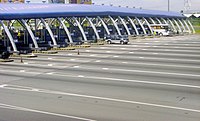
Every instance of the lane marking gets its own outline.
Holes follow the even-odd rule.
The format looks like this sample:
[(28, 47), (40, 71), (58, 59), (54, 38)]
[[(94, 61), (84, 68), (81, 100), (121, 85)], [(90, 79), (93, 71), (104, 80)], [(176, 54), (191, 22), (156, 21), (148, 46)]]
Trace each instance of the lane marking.
[(48, 66), (53, 66), (53, 64), (48, 64)]
[(94, 62), (101, 62), (101, 60), (97, 60)]
[(68, 118), (81, 120), (86, 121), (94, 121), (96, 120), (85, 118), (83, 118), (75, 116), (61, 114), (57, 113), (49, 112), (38, 110), (28, 108), (22, 107), (11, 105), (6, 104), (2, 103), (0, 103), (0, 108), (8, 109), (15, 110), (23, 111), (27, 112), (31, 112), (38, 113), (42, 114), (55, 116)]
[[(86, 95), (73, 93), (69, 93), (57, 91), (54, 91), (42, 89), (36, 89), (39, 90), (40, 91), (35, 91), (39, 93), (54, 94), (64, 95), (78, 97), (87, 98), (94, 99), (103, 100), (116, 102), (123, 103), (135, 104), (147, 106), (162, 108), (164, 108), (176, 110), (186, 111), (200, 113), (200, 110), (192, 109), (187, 108), (179, 107), (172, 106), (159, 104), (149, 103), (136, 101), (124, 100), (115, 98), (103, 97), (90, 95)], [(18, 88), (15, 89), (14, 90), (27, 91), (33, 92), (33, 90), (26, 89), (28, 87), (23, 88), (25, 89), (16, 89)], [(7, 106), (7, 107), (11, 106), (12, 107), (11, 105), (8, 105), (0, 103), (0, 105)], [(83, 120), (92, 120), (90, 119), (80, 118)], [(8, 89), (12, 90), (14, 89), (11, 88), (5, 88), (4, 86), (4, 89)], [(26, 109), (27, 108), (23, 108), (21, 109)], [(15, 107), (13, 108), (17, 108), (19, 107)], [(30, 88), (29, 86), (28, 88)], [(37, 88), (33, 88), (35, 89)], [(20, 109), (22, 108), (18, 108)], [(32, 111), (34, 111), (33, 109)], [(77, 118), (76, 116), (75, 118)], [(42, 114), (42, 111), (41, 112)]]
[(18, 72), (27, 72), (25, 70), (21, 70)]
[(129, 62), (122, 62), (123, 64), (127, 64)]
[(54, 58), (49, 58), (51, 57), (47, 58), (50, 60)]
[(101, 68), (104, 70), (109, 70), (109, 68)]
[(113, 56), (114, 58), (118, 58), (120, 56)]
[(73, 66), (73, 68), (79, 68), (81, 66)]
[(134, 80), (118, 78), (102, 77), (88, 76), (78, 75), (80, 76), (72, 75), (66, 75), (55, 73), (54, 75), (66, 77), (75, 77), (73, 78), (80, 77), (89, 79), (93, 79), (106, 80), (114, 81), (125, 82), (140, 83), (147, 84), (151, 84), (158, 85), (171, 86), (182, 87), (193, 88), (200, 89), (200, 86), (185, 84), (172, 83), (162, 82), (147, 81), (139, 80)]
[(75, 61), (77, 59), (70, 59), (70, 61)]
[(74, 55), (72, 54), (66, 54), (69, 55)]

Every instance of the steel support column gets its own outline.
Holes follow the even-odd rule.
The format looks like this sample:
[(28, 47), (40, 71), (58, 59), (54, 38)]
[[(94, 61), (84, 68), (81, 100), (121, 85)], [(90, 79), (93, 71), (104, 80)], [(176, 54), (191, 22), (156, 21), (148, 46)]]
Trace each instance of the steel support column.
[(109, 30), (107, 26), (101, 17), (97, 16), (97, 17), (101, 22), (103, 26), (106, 31), (106, 32), (109, 36), (110, 34)]
[(53, 42), (54, 46), (57, 46), (57, 43), (52, 31), (49, 26), (45, 21), (43, 18), (40, 19), (41, 21), (45, 26), (45, 27), (47, 30)]
[(175, 32), (179, 32), (178, 31), (175, 26), (173, 22), (168, 18), (167, 20), (168, 20), (172, 27)]
[(154, 20), (150, 17), (149, 19), (151, 20), (153, 24), (156, 24)]
[(131, 35), (130, 31), (127, 25), (124, 20), (124, 19), (119, 16), (118, 17), (122, 23), (126, 30), (128, 35)]
[[(70, 43), (74, 43), (73, 42), (71, 35), (71, 34), (68, 29), (64, 23), (65, 19), (63, 22), (62, 18), (57, 18), (60, 23), (63, 27), (66, 34), (68, 38)], [(64, 42), (69, 43), (67, 41)]]
[(146, 31), (143, 25), (140, 20), (136, 17), (135, 18), (141, 27), (145, 35), (147, 35)]
[(192, 30), (195, 35), (196, 32), (193, 26), (189, 20), (187, 20), (187, 21), (192, 29)]
[(0, 23), (4, 29), (10, 41), (14, 51), (17, 52), (17, 50), (16, 45), (12, 36), (8, 28), (3, 22), (3, 21), (0, 20)]
[(158, 24), (162, 24), (163, 23), (159, 20), (161, 19), (156, 18), (156, 20), (160, 23)]
[(139, 35), (139, 33), (136, 26), (131, 18), (129, 16), (127, 17), (134, 29), (136, 33), (136, 35)]
[(144, 21), (146, 22), (148, 27), (149, 27), (151, 33), (153, 36), (153, 31), (148, 21), (143, 17)]
[(186, 31), (186, 29), (184, 25), (180, 19), (178, 19), (178, 20), (182, 27), (184, 32)]
[(178, 28), (180, 32), (182, 32), (181, 28), (177, 21), (174, 19), (173, 20)]
[(97, 38), (98, 41), (100, 38), (99, 33), (98, 33), (96, 28), (92, 21), (90, 20), (92, 19), (86, 16), (86, 18), (89, 22), (92, 27), (95, 34)]
[(111, 16), (108, 16), (112, 22), (115, 27), (117, 31), (118, 35), (121, 35), (121, 33), (118, 26), (114, 20)]
[(83, 29), (83, 28), (80, 23), (77, 19), (76, 17), (71, 18), (75, 21), (79, 29), (80, 30), (83, 37), (84, 41), (87, 41), (87, 38)]
[(31, 37), (32, 40), (36, 49), (38, 49), (39, 48), (37, 42), (33, 33), (30, 27), (24, 19), (22, 19), (20, 20), (25, 27), (25, 28), (28, 32)]
[(191, 29), (190, 29), (188, 24), (187, 23), (183, 18), (182, 20), (186, 26), (190, 34), (192, 33)]

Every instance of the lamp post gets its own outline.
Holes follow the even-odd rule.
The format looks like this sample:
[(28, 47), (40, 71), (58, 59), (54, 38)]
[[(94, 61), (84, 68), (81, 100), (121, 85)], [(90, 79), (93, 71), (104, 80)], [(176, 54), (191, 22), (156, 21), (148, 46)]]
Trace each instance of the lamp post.
[(168, 0), (168, 13), (170, 10), (170, 0)]

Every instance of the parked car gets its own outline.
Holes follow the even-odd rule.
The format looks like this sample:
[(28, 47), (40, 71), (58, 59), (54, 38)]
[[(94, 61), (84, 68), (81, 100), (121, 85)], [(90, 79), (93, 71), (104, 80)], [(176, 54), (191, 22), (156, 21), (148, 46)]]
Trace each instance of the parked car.
[(127, 35), (108, 35), (104, 38), (105, 40), (108, 44), (128, 44), (129, 40)]

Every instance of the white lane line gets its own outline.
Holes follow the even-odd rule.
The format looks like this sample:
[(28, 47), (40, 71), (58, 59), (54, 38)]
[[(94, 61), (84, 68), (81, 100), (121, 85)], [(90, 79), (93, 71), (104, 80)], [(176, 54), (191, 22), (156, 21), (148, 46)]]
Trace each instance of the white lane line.
[(129, 62), (122, 62), (123, 64), (127, 64)]
[(75, 61), (77, 59), (70, 59), (70, 61)]
[(86, 52), (90, 52), (90, 50), (85, 50)]
[[(104, 97), (89, 95), (80, 94), (72, 93), (62, 92), (58, 91), (54, 91), (42, 89), (36, 89), (39, 90), (40, 91), (36, 91), (34, 92), (40, 93), (53, 94), (64, 95), (78, 97), (93, 99), (95, 99), (109, 101), (123, 103), (136, 104), (141, 105), (154, 107), (161, 108), (171, 109), (176, 110), (187, 111), (191, 112), (200, 113), (200, 110), (192, 109), (187, 108), (179, 107), (172, 106), (159, 104), (151, 103), (142, 102), (129, 100), (126, 100), (114, 98)], [(27, 91), (32, 92), (34, 91), (26, 88), (31, 88), (29, 87), (24, 87), (23, 89), (15, 88), (4, 87), (3, 89), (17, 90), (22, 91)], [(9, 107), (9, 105), (5, 105), (0, 103), (0, 105), (3, 105)], [(10, 85), (13, 86), (15, 85)], [(20, 87), (22, 87), (21, 85)], [(35, 89), (37, 88), (33, 88)]]
[(145, 57), (138, 57), (142, 59)]
[(100, 60), (96, 60), (97, 61), (94, 61), (98, 63), (102, 61)]
[(25, 70), (21, 70), (18, 72), (27, 72)]
[(38, 113), (42, 114), (55, 116), (69, 118), (78, 120), (87, 121), (94, 121), (96, 120), (85, 118), (83, 118), (75, 116), (67, 115), (56, 113), (44, 111), (38, 110), (27, 108), (17, 106), (5, 104), (4, 103), (0, 103), (0, 108), (8, 109), (15, 110), (23, 111), (27, 112), (31, 112)]
[(128, 52), (132, 54), (135, 52)]
[(118, 58), (120, 56), (113, 56), (114, 58)]
[(54, 58), (49, 58), (51, 57), (47, 58), (50, 60)]
[(53, 66), (53, 64), (48, 64), (48, 66)]
[(92, 57), (97, 55), (90, 55)]
[(66, 54), (69, 55), (74, 55), (72, 54)]
[(28, 62), (24, 62), (25, 66), (26, 65), (30, 64)]
[(65, 75), (56, 73), (53, 75), (67, 77), (72, 77), (74, 78), (79, 77), (83, 78), (92, 79), (107, 80), (113, 81), (126, 82), (138, 83), (149, 84), (160, 85), (169, 86), (174, 86), (178, 87), (193, 88), (200, 89), (200, 86), (185, 84), (172, 83), (162, 82), (147, 81), (139, 80), (132, 80), (128, 79), (116, 78), (105, 77), (89, 76), (85, 76), (81, 75), (77, 76), (73, 75)]
[(101, 68), (104, 70), (109, 70), (109, 68)]
[(73, 66), (73, 68), (79, 68), (81, 66)]
[(112, 51), (106, 51), (106, 53), (110, 53)]

